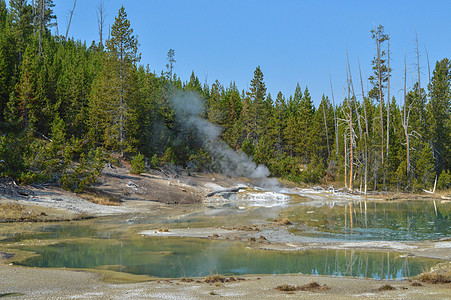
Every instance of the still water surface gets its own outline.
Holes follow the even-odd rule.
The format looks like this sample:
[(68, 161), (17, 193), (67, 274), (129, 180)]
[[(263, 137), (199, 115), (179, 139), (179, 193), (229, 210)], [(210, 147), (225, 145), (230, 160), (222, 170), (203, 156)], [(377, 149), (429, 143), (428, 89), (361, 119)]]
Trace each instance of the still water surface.
[[(451, 236), (451, 203), (445, 203), (429, 201), (404, 201), (400, 202), (364, 201), (354, 201), (343, 205), (336, 205), (332, 202), (327, 205), (315, 207), (304, 205), (291, 206), (282, 211), (281, 215), (288, 218), (296, 224), (289, 230), (294, 234), (315, 236), (330, 237), (346, 240), (374, 240), (397, 241), (411, 241), (432, 240)], [(305, 226), (314, 229), (308, 233), (304, 231)]]
[(55, 244), (48, 246), (27, 246), (20, 249), (33, 251), (40, 254), (19, 263), (20, 265), (38, 267), (56, 267), (102, 269), (135, 274), (169, 278), (204, 276), (212, 274), (234, 275), (253, 274), (278, 274), (295, 273), (325, 275), (365, 277), (380, 279), (401, 279), (416, 275), (428, 269), (439, 261), (431, 259), (414, 258), (392, 252), (374, 252), (347, 250), (324, 250), (285, 252), (248, 249), (241, 243), (189, 238), (135, 238), (122, 240), (97, 239)]
[[(247, 210), (231, 205), (211, 206), (190, 211), (181, 215), (168, 216), (164, 215), (150, 217), (145, 215), (113, 216), (71, 223), (67, 222), (46, 224), (8, 225), (0, 227), (0, 244), (22, 242), (17, 248), (34, 252), (38, 255), (15, 264), (37, 267), (56, 267), (102, 269), (133, 274), (141, 274), (167, 278), (201, 276), (218, 273), (225, 275), (301, 273), (324, 275), (366, 277), (378, 279), (399, 279), (417, 275), (439, 262), (438, 260), (409, 257), (401, 253), (345, 250), (323, 250), (288, 252), (256, 250), (246, 248), (246, 244), (229, 241), (217, 241), (202, 239), (165, 237), (159, 238), (141, 237), (134, 233), (143, 229), (163, 227), (209, 227), (268, 223), (278, 217), (288, 217), (293, 225), (286, 227), (277, 227), (271, 231), (258, 233), (276, 235), (275, 240), (282, 242), (295, 242), (322, 241), (370, 240), (407, 241), (431, 240), (451, 236), (451, 203), (433, 203), (426, 201), (406, 201), (401, 202), (368, 202), (356, 202), (349, 204), (315, 206), (302, 203), (293, 204), (286, 207), (258, 208)], [(30, 240), (52, 240), (52, 245), (27, 245)]]

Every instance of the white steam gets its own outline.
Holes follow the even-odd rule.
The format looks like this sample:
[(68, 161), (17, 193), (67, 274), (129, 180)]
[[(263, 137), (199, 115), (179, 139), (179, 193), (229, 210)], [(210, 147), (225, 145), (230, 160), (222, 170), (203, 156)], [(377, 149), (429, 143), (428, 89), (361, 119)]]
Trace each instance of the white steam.
[(173, 97), (172, 101), (177, 117), (182, 119), (184, 126), (194, 130), (198, 134), (204, 145), (211, 153), (219, 165), (221, 172), (227, 175), (237, 177), (262, 178), (268, 177), (270, 173), (267, 167), (261, 164), (257, 166), (247, 154), (241, 151), (237, 152), (232, 149), (225, 143), (218, 138), (221, 132), (221, 127), (214, 125), (200, 116), (204, 109), (204, 105), (201, 99), (195, 93), (189, 92), (179, 92)]

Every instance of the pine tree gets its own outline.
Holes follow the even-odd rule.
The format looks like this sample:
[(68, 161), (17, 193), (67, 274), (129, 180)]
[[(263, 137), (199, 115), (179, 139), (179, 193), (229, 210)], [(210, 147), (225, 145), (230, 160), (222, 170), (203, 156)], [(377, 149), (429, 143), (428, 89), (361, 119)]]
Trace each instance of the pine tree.
[(284, 137), (286, 145), (286, 149), (289, 156), (292, 157), (296, 155), (295, 151), (297, 150), (296, 147), (299, 136), (298, 133), (298, 123), (300, 107), (300, 103), (302, 99), (302, 91), (300, 87), (299, 83), (297, 83), (294, 94), (294, 96), (290, 96), (288, 102), (286, 106), (286, 121), (284, 129)]
[(9, 125), (16, 129), (16, 130), (20, 128), (28, 130), (30, 125), (34, 128), (34, 124), (37, 120), (36, 111), (31, 107), (35, 107), (34, 103), (36, 100), (36, 68), (34, 56), (30, 47), (27, 47), (20, 70), (20, 76), (19, 81), (15, 87), (14, 91), (11, 93), (9, 101), (7, 104), (7, 110), (5, 113)]
[(314, 133), (312, 130), (313, 118), (315, 113), (315, 109), (309, 92), (307, 86), (304, 91), (304, 95), (299, 103), (299, 116), (296, 129), (297, 138), (295, 147), (296, 151), (300, 156), (304, 163), (309, 163), (311, 157), (314, 151), (312, 150), (317, 146), (314, 143)]
[(200, 96), (202, 95), (203, 91), (202, 85), (201, 84), (198, 78), (194, 73), (194, 71), (192, 71), (189, 82), (185, 84), (184, 89), (190, 91), (192, 91), (196, 93)]
[(373, 87), (369, 92), (369, 97), (373, 99), (377, 102), (379, 102), (379, 135), (380, 133), (379, 147), (381, 151), (381, 159), (383, 165), (384, 157), (384, 116), (383, 112), (384, 106), (384, 90), (388, 81), (389, 72), (390, 72), (386, 64), (387, 58), (386, 60), (387, 53), (382, 47), (383, 43), (389, 40), (389, 36), (385, 33), (384, 26), (380, 25), (378, 27), (371, 30), (372, 37), (375, 41), (376, 45), (376, 55), (372, 61), (373, 65), (373, 69), (374, 73), (368, 78)]
[(207, 101), (208, 107), (208, 120), (213, 123), (220, 125), (224, 125), (227, 119), (228, 107), (225, 107), (224, 99), (224, 89), (217, 79), (212, 85), (210, 92), (210, 96)]
[(167, 78), (170, 82), (173, 78), (173, 74), (174, 64), (176, 62), (175, 57), (175, 50), (171, 49), (170, 49), (167, 54), (167, 59), (168, 63), (166, 65), (166, 70), (167, 68), (166, 75)]
[(421, 149), (414, 152), (414, 158), (415, 162), (414, 175), (415, 179), (414, 188), (419, 190), (424, 189), (429, 189), (433, 185), (435, 176), (434, 167), (434, 160), (432, 154), (431, 146), (427, 143), (423, 143)]
[[(140, 61), (141, 55), (138, 51), (138, 40), (133, 34), (133, 30), (130, 26), (130, 22), (127, 18), (127, 14), (123, 5), (119, 10), (119, 11), (111, 30), (111, 38), (107, 41), (106, 48), (112, 58), (117, 60), (118, 64), (118, 68), (117, 72), (119, 76), (118, 100), (119, 118), (119, 142), (122, 143), (125, 137), (124, 126), (127, 110), (126, 95), (131, 87), (128, 79), (132, 78), (132, 73), (136, 63)], [(115, 60), (110, 60), (111, 63)]]
[(243, 105), (241, 97), (239, 91), (236, 86), (234, 82), (231, 82), (229, 86), (225, 91), (224, 98), (226, 108), (227, 118), (226, 123), (224, 127), (223, 137), (226, 142), (234, 149), (239, 149), (239, 141), (242, 134), (241, 121), (240, 117), (241, 115)]
[(31, 5), (27, 4), (27, 0), (10, 0), (9, 4), (10, 6), (10, 13), (11, 17), (12, 29), (15, 39), (17, 47), (17, 62), (20, 66), (22, 60), (22, 56), (29, 41), (30, 36), (32, 32), (32, 9)]
[(427, 106), (428, 116), (428, 135), (429, 139), (432, 143), (433, 149), (433, 153), (435, 160), (435, 168), (437, 176), (441, 174), (443, 170), (447, 170), (451, 169), (451, 153), (449, 153), (451, 125), (451, 62), (446, 58), (437, 62), (429, 88), (429, 94), (430, 100)]
[(263, 123), (266, 119), (265, 112), (266, 87), (263, 78), (263, 73), (258, 65), (254, 72), (254, 76), (251, 81), (251, 85), (249, 91), (247, 95), (249, 102), (249, 114), (244, 121), (244, 129), (247, 133), (247, 135), (255, 146), (259, 141), (262, 136), (264, 129)]
[(327, 161), (331, 154), (331, 148), (333, 140), (334, 131), (333, 116), (329, 113), (332, 109), (332, 105), (327, 97), (323, 95), (322, 100), (318, 108), (314, 114), (313, 120), (311, 128), (313, 140), (312, 141), (314, 145), (314, 153), (325, 162)]
[(136, 63), (139, 62), (141, 56), (138, 52), (138, 40), (134, 35), (124, 7), (122, 6), (119, 11), (111, 30), (111, 37), (106, 43), (107, 55), (104, 60), (102, 71), (96, 79), (93, 85), (93, 89), (91, 97), (91, 119), (90, 123), (92, 135), (97, 136), (96, 140), (102, 136), (105, 138), (105, 144), (122, 152), (127, 146), (127, 135), (126, 128), (130, 125), (126, 123), (132, 119), (131, 113), (136, 110), (129, 106), (134, 103), (134, 97), (136, 89)]
[(277, 95), (275, 102), (274, 107), (271, 112), (271, 115), (269, 121), (269, 129), (267, 134), (273, 142), (273, 147), (277, 156), (283, 155), (284, 147), (284, 139), (283, 134), (285, 118), (285, 99), (282, 93), (280, 91)]
[(14, 39), (9, 25), (8, 16), (8, 12), (6, 8), (6, 4), (4, 0), (0, 0), (0, 121), (1, 127), (4, 127), (4, 112), (6, 108), (7, 104), (9, 100), (9, 96), (12, 90), (12, 83), (14, 72), (14, 59), (13, 59), (15, 50), (14, 47)]

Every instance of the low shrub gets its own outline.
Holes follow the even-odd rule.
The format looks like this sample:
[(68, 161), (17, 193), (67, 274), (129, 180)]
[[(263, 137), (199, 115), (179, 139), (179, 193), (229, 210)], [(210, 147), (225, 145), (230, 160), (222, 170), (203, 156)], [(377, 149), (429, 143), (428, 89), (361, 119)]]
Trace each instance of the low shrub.
[(133, 174), (139, 175), (144, 172), (145, 172), (145, 163), (144, 156), (141, 154), (135, 155), (131, 162), (131, 164), (130, 173)]

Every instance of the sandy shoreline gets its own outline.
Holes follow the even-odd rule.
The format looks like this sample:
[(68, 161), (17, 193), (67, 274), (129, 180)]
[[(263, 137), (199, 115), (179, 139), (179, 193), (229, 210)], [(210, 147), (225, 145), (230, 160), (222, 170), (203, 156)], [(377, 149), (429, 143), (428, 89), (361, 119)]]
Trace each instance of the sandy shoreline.
[[(447, 284), (438, 284), (434, 285), (421, 283), (421, 286), (413, 286), (412, 282), (418, 281), (381, 281), (368, 279), (348, 278), (341, 278), (326, 276), (294, 275), (280, 275), (244, 276), (242, 280), (234, 282), (209, 284), (205, 282), (204, 278), (196, 278), (191, 282), (184, 282), (180, 279), (164, 280), (152, 280), (147, 282), (118, 284), (104, 283), (100, 275), (91, 272), (54, 269), (27, 268), (15, 266), (0, 265), (0, 293), (16, 293), (17, 297), (27, 299), (150, 299), (203, 299), (211, 297), (220, 297), (230, 299), (271, 299), (290, 298), (323, 299), (347, 299), (351, 298), (370, 299), (444, 299), (451, 297), (451, 287)], [(284, 284), (293, 285), (304, 285), (314, 281), (322, 285), (326, 284), (329, 290), (284, 292), (277, 290), (276, 287)], [(396, 289), (388, 291), (378, 291), (384, 284), (389, 284)]]

